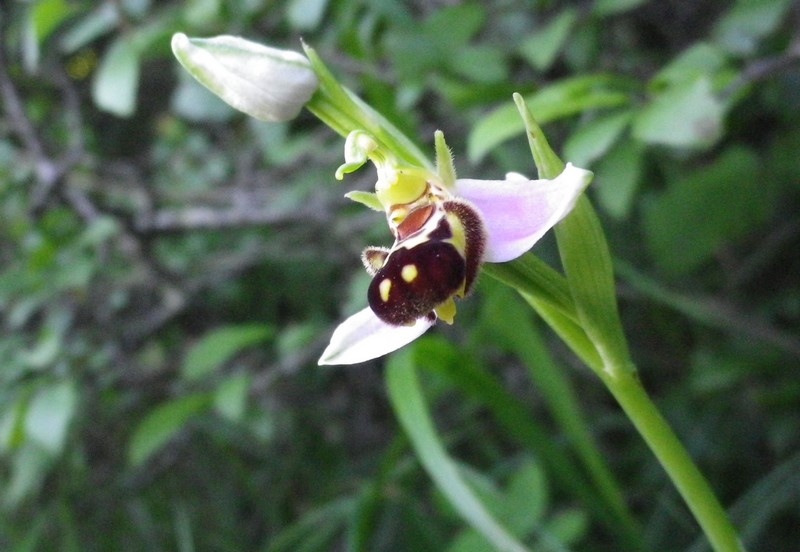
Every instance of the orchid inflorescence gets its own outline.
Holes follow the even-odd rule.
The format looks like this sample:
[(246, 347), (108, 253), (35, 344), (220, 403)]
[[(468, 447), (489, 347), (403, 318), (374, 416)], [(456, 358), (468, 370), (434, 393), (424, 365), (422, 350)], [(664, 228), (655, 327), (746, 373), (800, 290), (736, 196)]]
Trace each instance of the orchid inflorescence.
[[(346, 319), (336, 329), (318, 364), (355, 364), (385, 355), (420, 337), (439, 320), (452, 325), (456, 312), (456, 299), (464, 298), (474, 287), (483, 262), (503, 263), (520, 257), (577, 205), (575, 212), (559, 229), (557, 239), (565, 276), (544, 270), (523, 279), (540, 293), (525, 298), (610, 389), (670, 474), (716, 550), (743, 550), (737, 534), (710, 488), (642, 388), (630, 356), (617, 309), (611, 258), (600, 224), (588, 201), (578, 201), (593, 173), (561, 162), (551, 149), (520, 95), (513, 96), (525, 124), (537, 170), (553, 179), (531, 180), (512, 172), (503, 180), (456, 179), (451, 154), (440, 131), (435, 134), (436, 169), (429, 168), (424, 154), (387, 120), (338, 83), (313, 50), (304, 44), (307, 56), (266, 46), (237, 37), (190, 38), (178, 32), (172, 38), (173, 53), (193, 77), (233, 107), (263, 121), (290, 121), (305, 107), (342, 136), (346, 136), (344, 164), (335, 172), (338, 179), (372, 161), (378, 171), (375, 192), (353, 191), (345, 196), (385, 214), (394, 242), (391, 247), (366, 247), (361, 258), (372, 279), (367, 294), (368, 306)], [(495, 276), (504, 270), (495, 266)], [(563, 300), (550, 302), (557, 295)]]

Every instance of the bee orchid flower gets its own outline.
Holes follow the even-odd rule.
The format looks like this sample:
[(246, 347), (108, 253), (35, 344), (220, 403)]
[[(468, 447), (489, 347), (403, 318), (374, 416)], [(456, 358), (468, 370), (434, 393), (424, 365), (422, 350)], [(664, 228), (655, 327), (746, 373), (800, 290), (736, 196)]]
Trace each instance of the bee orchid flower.
[(437, 171), (401, 165), (365, 131), (354, 131), (348, 136), (345, 147), (345, 163), (337, 172), (337, 178), (360, 167), (368, 160), (372, 160), (379, 172), (375, 192), (352, 192), (346, 196), (384, 213), (395, 242), (391, 247), (367, 247), (361, 258), (372, 279), (367, 294), (369, 306), (349, 317), (337, 327), (319, 361), (319, 365), (360, 363), (393, 352), (422, 335), (439, 320), (452, 325), (456, 312), (455, 299), (465, 297), (473, 287), (483, 262), (501, 263), (515, 259), (527, 251), (551, 228), (568, 214), (592, 177), (592, 172), (569, 165), (553, 180), (531, 180), (514, 173), (499, 181), (456, 178), (449, 151), (440, 132), (436, 133)]

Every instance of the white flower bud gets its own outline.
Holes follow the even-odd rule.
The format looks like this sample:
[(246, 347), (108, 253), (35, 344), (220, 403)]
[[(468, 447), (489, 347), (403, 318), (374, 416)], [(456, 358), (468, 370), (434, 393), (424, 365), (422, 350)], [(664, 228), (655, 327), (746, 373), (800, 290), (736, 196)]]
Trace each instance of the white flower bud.
[(318, 86), (318, 80), (307, 58), (296, 52), (272, 48), (238, 37), (224, 35), (206, 39), (190, 38), (182, 33), (176, 33), (172, 39), (172, 50), (177, 59), (194, 78), (233, 107), (260, 120), (273, 122), (286, 121), (294, 118), (309, 100)]

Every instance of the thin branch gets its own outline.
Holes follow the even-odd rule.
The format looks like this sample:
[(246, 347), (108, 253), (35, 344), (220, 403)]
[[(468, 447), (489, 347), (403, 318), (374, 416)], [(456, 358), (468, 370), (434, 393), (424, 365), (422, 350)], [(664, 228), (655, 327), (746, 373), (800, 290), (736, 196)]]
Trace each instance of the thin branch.
[(140, 214), (134, 221), (133, 226), (135, 231), (142, 234), (204, 230), (213, 230), (268, 225), (272, 226), (303, 222), (305, 220), (314, 220), (318, 222), (331, 211), (324, 206), (313, 201), (297, 209), (279, 209), (242, 204), (238, 204), (227, 208), (191, 207), (180, 209), (164, 209), (151, 213)]
[(785, 52), (777, 56), (768, 57), (756, 59), (747, 64), (743, 69), (739, 77), (722, 91), (720, 95), (722, 99), (727, 99), (736, 95), (744, 88), (757, 82), (769, 79), (776, 75), (781, 75), (792, 66), (800, 62), (800, 35), (796, 35), (791, 41)]
[(683, 294), (664, 287), (656, 281), (640, 273), (633, 266), (616, 259), (615, 267), (618, 274), (632, 289), (651, 300), (673, 309), (687, 317), (706, 325), (759, 340), (772, 345), (800, 359), (800, 339), (772, 325), (755, 315), (742, 311), (732, 305), (711, 297)]
[(3, 100), (4, 109), (12, 128), (26, 149), (30, 151), (37, 160), (44, 158), (45, 154), (43, 146), (33, 125), (25, 112), (23, 105), (12, 79), (8, 72), (8, 67), (4, 37), (0, 34), (0, 94)]

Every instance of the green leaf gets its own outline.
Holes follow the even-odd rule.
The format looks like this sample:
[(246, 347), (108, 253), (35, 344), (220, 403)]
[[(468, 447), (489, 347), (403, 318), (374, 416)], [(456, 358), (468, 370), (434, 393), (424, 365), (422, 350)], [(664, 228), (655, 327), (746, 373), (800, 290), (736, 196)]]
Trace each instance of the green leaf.
[(577, 315), (567, 282), (561, 274), (530, 252), (509, 263), (486, 264), (483, 268), (484, 273), (522, 293), (534, 296), (540, 301), (554, 310), (561, 312), (564, 316), (574, 321), (578, 320)]
[[(594, 75), (571, 77), (544, 87), (536, 93), (525, 97), (531, 112), (540, 124), (567, 117), (592, 109), (610, 108), (628, 104), (631, 98), (629, 81), (612, 75)], [(474, 126), (468, 138), (468, 156), (471, 161), (477, 162), (496, 146), (508, 139), (524, 132), (525, 127), (515, 106), (509, 102), (480, 119)]]
[(692, 148), (705, 148), (714, 144), (721, 137), (724, 108), (721, 102), (713, 93), (710, 78), (702, 77), (693, 81), (676, 84), (657, 96), (641, 110), (634, 120), (632, 130), (634, 137), (647, 143)]
[(535, 68), (541, 71), (547, 70), (555, 60), (566, 42), (577, 19), (577, 11), (571, 8), (567, 8), (556, 16), (542, 28), (534, 30), (519, 46), (519, 53)]
[(452, 69), (458, 74), (477, 83), (488, 83), (499, 82), (507, 80), (509, 71), (505, 53), (502, 49), (489, 46), (467, 46), (455, 52), (450, 61)]
[(264, 547), (265, 552), (295, 552), (299, 550), (321, 550), (330, 548), (312, 548), (308, 546), (308, 540), (324, 537), (326, 540), (332, 530), (336, 530), (353, 514), (355, 502), (352, 498), (346, 497), (330, 501), (307, 511), (295, 521), (278, 532), (270, 538), (268, 546)]
[(592, 430), (583, 413), (580, 399), (569, 381), (567, 371), (554, 360), (538, 328), (533, 322), (530, 310), (511, 295), (511, 290), (500, 288), (482, 293), (486, 298), (483, 314), (485, 318), (486, 338), (516, 355), (526, 365), (531, 380), (544, 398), (549, 410), (569, 444), (570, 452), (575, 451), (577, 462), (570, 456), (564, 456), (557, 465), (551, 461), (556, 459), (550, 449), (542, 444), (533, 449), (537, 456), (543, 460), (549, 472), (558, 477), (558, 481), (580, 498), (630, 549), (641, 548), (641, 529), (626, 506), (622, 492), (592, 435)]
[(670, 184), (667, 190), (645, 204), (643, 225), (646, 243), (656, 263), (665, 270), (677, 274), (690, 272), (712, 257), (717, 250), (725, 244), (745, 235), (759, 223), (767, 213), (771, 203), (768, 195), (763, 193), (763, 184), (759, 177), (760, 159), (751, 151), (741, 147), (732, 147), (725, 151), (714, 163)]
[(64, 0), (40, 0), (34, 4), (31, 14), (31, 21), (36, 38), (40, 44), (44, 42), (54, 30), (58, 28), (65, 20), (71, 16), (79, 9), (77, 5), (71, 2)]
[(41, 486), (53, 461), (52, 456), (40, 447), (28, 443), (15, 452), (11, 460), (10, 471), (10, 477), (4, 481), (3, 492), (4, 507), (14, 507), (22, 500), (34, 494)]
[(226, 377), (218, 386), (215, 393), (213, 402), (215, 411), (221, 416), (227, 420), (233, 422), (238, 422), (243, 419), (247, 403), (247, 399), (252, 379), (251, 375), (247, 373), (242, 373)]
[(304, 43), (304, 50), (319, 81), (319, 88), (306, 105), (309, 110), (333, 130), (345, 138), (354, 130), (366, 131), (376, 139), (388, 150), (393, 152), (400, 160), (421, 167), (432, 168), (429, 160), (419, 147), (384, 117), (350, 91), (342, 86), (314, 50)]
[(25, 439), (25, 419), (28, 403), (28, 397), (21, 394), (13, 399), (6, 397), (3, 401), (3, 409), (0, 413), (0, 455), (6, 455), (23, 444)]
[(502, 505), (504, 512), (503, 518), (516, 534), (527, 535), (539, 524), (544, 517), (549, 503), (549, 495), (546, 475), (539, 464), (528, 457), (514, 473), (508, 484)]
[(792, 4), (792, 0), (738, 0), (732, 9), (716, 22), (712, 35), (717, 43), (730, 52), (739, 55), (750, 55), (755, 52), (761, 40), (786, 21), (786, 13)]
[(726, 57), (719, 47), (708, 43), (699, 43), (690, 47), (670, 62), (651, 79), (649, 86), (655, 90), (661, 90), (670, 86), (686, 82), (692, 82), (703, 76), (710, 76), (724, 68), (726, 64)]
[(137, 467), (146, 461), (157, 452), (175, 436), (193, 416), (207, 408), (210, 402), (209, 396), (205, 394), (196, 394), (173, 399), (154, 408), (137, 425), (128, 443), (128, 461), (132, 466)]
[(467, 48), (470, 40), (480, 29), (486, 17), (486, 9), (478, 3), (464, 3), (437, 10), (421, 23), (411, 21), (391, 26), (387, 31), (384, 40), (384, 46), (393, 62), (395, 70), (400, 76), (401, 80), (412, 83), (421, 81), (428, 75), (436, 71), (451, 71), (453, 60), (457, 53)]
[(260, 324), (229, 326), (216, 329), (208, 333), (189, 350), (182, 366), (182, 377), (188, 380), (197, 380), (208, 375), (244, 349), (271, 338), (274, 332), (270, 327)]
[(564, 159), (580, 167), (587, 168), (596, 160), (602, 156), (613, 146), (627, 126), (633, 116), (633, 112), (629, 110), (600, 116), (577, 129), (569, 138), (564, 145)]
[(78, 398), (77, 390), (72, 382), (65, 381), (40, 388), (33, 397), (28, 407), (25, 422), (26, 437), (39, 445), (50, 454), (54, 456), (61, 452), (65, 443), (70, 423), (73, 418)]
[(633, 370), (618, 310), (612, 260), (601, 224), (588, 198), (584, 195), (578, 201), (574, 209), (555, 229), (561, 259), (582, 327), (591, 340), (603, 361), (604, 370), (609, 373), (619, 370)]
[[(567, 545), (572, 544), (577, 542), (585, 536), (590, 526), (590, 520), (584, 511), (572, 508), (558, 513), (548, 520), (545, 528), (546, 532), (550, 534), (557, 539)], [(644, 549), (640, 544), (639, 549)]]
[(619, 143), (600, 160), (595, 168), (595, 180), (592, 187), (598, 202), (608, 214), (617, 219), (625, 219), (630, 215), (639, 181), (641, 176), (645, 146), (639, 142), (628, 140)]
[(95, 102), (99, 108), (121, 117), (126, 117), (132, 115), (135, 109), (137, 90), (139, 79), (139, 53), (130, 37), (120, 35), (111, 45), (104, 55), (101, 61), (92, 84), (92, 94)]
[(603, 17), (620, 13), (634, 9), (647, 2), (649, 0), (595, 0), (592, 10), (595, 15)]
[[(602, 369), (613, 376), (615, 371), (633, 369), (617, 308), (613, 269), (610, 253), (601, 224), (588, 198), (584, 195), (579, 198), (572, 211), (554, 228), (562, 264), (581, 328), (602, 360)], [(514, 99), (525, 126), (532, 155), (541, 177), (552, 178), (562, 171), (563, 163), (551, 148), (544, 134), (518, 93)], [(554, 328), (586, 363), (596, 371), (597, 366), (587, 357), (594, 352), (584, 350), (585, 342), (582, 335), (569, 324), (562, 326), (563, 313), (542, 313), (537, 300), (531, 303), (548, 322), (559, 321), (560, 328)]]
[(391, 357), (388, 363), (386, 374), (387, 386), (392, 406), (420, 461), (437, 486), (447, 497), (451, 504), (470, 525), (482, 534), (496, 550), (521, 552), (527, 550), (518, 542), (494, 519), (464, 480), (457, 466), (448, 455), (436, 431), (426, 405), (418, 379), (412, 349), (405, 349)]

